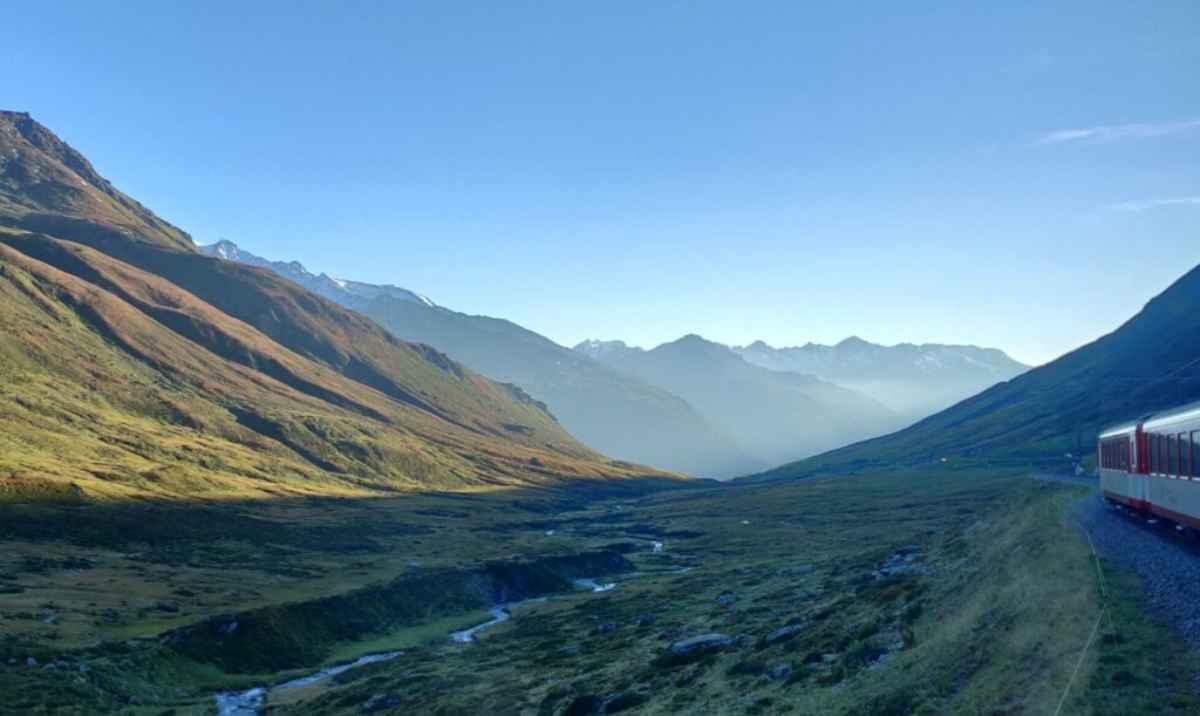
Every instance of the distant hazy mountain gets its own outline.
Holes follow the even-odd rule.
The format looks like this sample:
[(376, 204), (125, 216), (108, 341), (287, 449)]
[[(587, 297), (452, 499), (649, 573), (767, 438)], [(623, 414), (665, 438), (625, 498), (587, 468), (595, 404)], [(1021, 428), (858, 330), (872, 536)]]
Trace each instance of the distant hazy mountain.
[(728, 347), (691, 335), (648, 351), (630, 347), (619, 341), (584, 341), (574, 349), (612, 367), (682, 396), (754, 455), (773, 462), (792, 459), (880, 434), (900, 427), (904, 419), (871, 397), (809, 375), (771, 370), (749, 363)]
[(1115, 331), (1056, 360), (989, 389), (901, 431), (770, 471), (763, 478), (786, 478), (842, 469), (860, 469), (878, 465), (919, 464), (960, 456), (1021, 464), (1040, 464), (1067, 468), (1076, 457), (1094, 452), (1098, 431), (1107, 425), (1200, 399), (1200, 266), (1186, 274)]
[(751, 363), (774, 370), (810, 374), (872, 396), (912, 422), (1025, 372), (1029, 367), (1014, 360), (1000, 350), (966, 345), (920, 344), (878, 345), (854, 336), (832, 346), (811, 343), (798, 347), (775, 348), (761, 341), (732, 349)]
[(377, 285), (330, 277), (326, 273), (316, 274), (309, 272), (299, 261), (272, 261), (243, 250), (231, 241), (221, 240), (216, 243), (199, 247), (202, 252), (212, 256), (268, 269), (346, 307), (363, 312), (371, 301), (377, 297), (387, 296), (400, 300), (424, 304), (430, 306), (434, 305), (430, 299), (406, 289), (390, 285)]
[(725, 433), (681, 397), (632, 376), (624, 374), (509, 321), (492, 317), (464, 314), (441, 307), (381, 296), (368, 306), (365, 313), (399, 337), (432, 345), (472, 368), (496, 380), (515, 383), (546, 404), (567, 430), (591, 447), (611, 456), (706, 477), (730, 477), (769, 466), (769, 461), (752, 459)]
[(494, 380), (515, 384), (537, 399), (544, 402), (567, 431), (591, 447), (616, 458), (707, 477), (730, 477), (770, 467), (770, 462), (748, 458), (735, 441), (715, 428), (694, 408), (678, 396), (607, 367), (508, 320), (460, 313), (434, 304), (430, 299), (403, 288), (375, 285), (314, 274), (297, 262), (272, 261), (244, 251), (228, 240), (200, 248), (209, 255), (267, 268), (343, 305), (365, 313), (397, 337), (428, 344)]

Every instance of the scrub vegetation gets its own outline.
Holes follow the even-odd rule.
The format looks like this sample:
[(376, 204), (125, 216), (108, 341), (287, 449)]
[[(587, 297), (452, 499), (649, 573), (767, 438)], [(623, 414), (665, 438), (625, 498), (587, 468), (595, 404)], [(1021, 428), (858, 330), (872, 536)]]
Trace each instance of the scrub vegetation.
[[(20, 693), (22, 713), (73, 702), (148, 713), (209, 709), (215, 690), (278, 681), (369, 651), (404, 648), (397, 660), (366, 666), (270, 702), (284, 713), (361, 713), (365, 705), (381, 713), (587, 713), (623, 705), (647, 714), (681, 711), (764, 713), (1052, 713), (1079, 663), (1063, 713), (1186, 713), (1200, 706), (1190, 691), (1198, 666), (1181, 641), (1139, 607), (1136, 577), (1103, 563), (1108, 598), (1100, 588), (1095, 560), (1071, 514), (1085, 489), (1033, 481), (1026, 474), (940, 466), (767, 485), (703, 487), (653, 494), (575, 500), (562, 493), (520, 491), (490, 495), (416, 495), (388, 500), (213, 508), (204, 521), (215, 533), (183, 528), (154, 535), (175, 549), (160, 552), (115, 540), (102, 549), (75, 547), (61, 535), (25, 535), (27, 551), (5, 550), (4, 583), (22, 591), (0, 597), (6, 636), (0, 673), (6, 693)], [(451, 643), (448, 632), (484, 620), (484, 605), (538, 593), (551, 600), (517, 608), (513, 620), (480, 633), (477, 644)], [(606, 571), (617, 588), (600, 593), (570, 588), (567, 578)], [(459, 587), (490, 571), (516, 587), (505, 594)], [(253, 639), (195, 640), (236, 620)], [(239, 531), (269, 526), (274, 542), (239, 544)], [(728, 637), (693, 651), (671, 647), (710, 633)], [(1090, 650), (1079, 660), (1103, 607), (1105, 612)], [(513, 580), (513, 565), (535, 568)], [(343, 539), (329, 539), (335, 520)]]

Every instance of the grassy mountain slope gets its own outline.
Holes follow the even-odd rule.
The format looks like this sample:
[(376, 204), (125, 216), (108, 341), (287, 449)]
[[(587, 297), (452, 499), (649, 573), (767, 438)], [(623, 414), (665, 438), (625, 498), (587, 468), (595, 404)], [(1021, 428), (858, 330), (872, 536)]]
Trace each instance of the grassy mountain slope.
[(711, 477), (728, 477), (746, 472), (754, 463), (729, 436), (722, 433), (685, 401), (667, 391), (618, 372), (512, 322), (487, 316), (469, 315), (438, 306), (425, 297), (397, 286), (367, 284), (311, 272), (297, 261), (274, 261), (251, 254), (228, 240), (199, 248), (207, 255), (267, 269), (341, 305), (366, 314), (399, 338), (431, 345), (490, 378), (515, 384), (545, 403), (571, 434), (606, 454), (628, 460)]
[(1103, 426), (1200, 398), (1200, 266), (1186, 274), (1115, 331), (1056, 360), (988, 390), (897, 433), (861, 443), (764, 473), (763, 478), (788, 478), (833, 469), (856, 469), (874, 465), (928, 462), (950, 456), (1066, 464), (1066, 454), (1089, 455), (1094, 451), (1096, 434)]
[[(400, 341), (364, 317), (266, 271), (206, 257), (193, 250), (186, 236), (98, 179), (85, 160), (23, 114), (0, 114), (5, 162), (0, 193), (0, 233), (0, 391), (6, 399), (0, 413), (0, 495), (21, 499), (42, 494), (73, 499), (83, 496), (266, 494), (540, 484), (571, 477), (619, 478), (653, 471), (610, 461), (570, 437), (544, 407), (518, 389), (484, 379), (427, 346)], [(65, 191), (74, 174), (82, 189)]]
[(135, 200), (118, 191), (94, 169), (87, 159), (25, 113), (0, 111), (0, 224), (60, 234), (89, 232), (131, 241), (149, 242), (186, 251), (194, 251), (190, 236), (159, 218)]
[[(758, 458), (768, 461), (781, 461), (810, 454), (895, 428), (900, 418), (871, 398), (810, 376), (769, 370), (746, 362), (729, 348), (692, 335), (647, 351), (635, 349), (596, 350), (596, 357), (609, 365), (682, 396)], [(578, 348), (583, 351), (600, 344), (583, 344)]]
[(517, 384), (547, 404), (569, 432), (605, 453), (640, 462), (708, 477), (729, 477), (753, 464), (731, 438), (717, 429), (682, 398), (633, 377), (627, 376), (509, 321), (483, 316), (472, 316), (436, 306), (384, 296), (373, 300), (365, 312), (399, 337), (433, 345), (488, 376)]

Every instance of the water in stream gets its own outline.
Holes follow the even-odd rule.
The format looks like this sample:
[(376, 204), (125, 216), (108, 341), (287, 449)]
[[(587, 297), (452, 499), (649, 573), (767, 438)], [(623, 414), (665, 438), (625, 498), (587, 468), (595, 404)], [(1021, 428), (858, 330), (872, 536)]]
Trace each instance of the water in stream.
[[(219, 716), (257, 716), (269, 693), (306, 686), (363, 665), (395, 659), (405, 652), (396, 651), (364, 656), (355, 661), (321, 670), (312, 674), (270, 687), (258, 687), (244, 691), (219, 693), (215, 697)], [(545, 597), (497, 605), (490, 610), (492, 619), (464, 630), (452, 632), (449, 637), (456, 642), (465, 643), (473, 642), (477, 633), (498, 624), (508, 621), (512, 618), (510, 610), (517, 606), (548, 601)], [(598, 592), (609, 591), (616, 587), (615, 583), (598, 583), (594, 578), (574, 579), (576, 585)]]
[(219, 716), (255, 716), (265, 701), (268, 691), (274, 692), (306, 686), (347, 671), (351, 669), (373, 663), (395, 659), (405, 652), (395, 651), (364, 656), (352, 662), (324, 669), (309, 675), (276, 685), (270, 688), (258, 687), (244, 691), (220, 693), (215, 697)]

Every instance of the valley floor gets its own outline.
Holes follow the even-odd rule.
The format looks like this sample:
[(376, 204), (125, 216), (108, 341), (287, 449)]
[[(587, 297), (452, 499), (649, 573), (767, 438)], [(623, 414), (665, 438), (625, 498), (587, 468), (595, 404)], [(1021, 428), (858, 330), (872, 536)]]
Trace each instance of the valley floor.
[[(369, 652), (402, 651), (400, 656), (268, 697), (266, 709), (277, 714), (439, 713), (443, 714), (726, 713), (863, 714), (962, 713), (1111, 713), (1196, 713), (1197, 658), (1172, 628), (1144, 608), (1139, 574), (1101, 550), (1100, 570), (1075, 517), (1087, 487), (1030, 480), (1027, 474), (941, 465), (922, 470), (865, 474), (765, 485), (704, 487), (656, 493), (582, 497), (560, 492), (429, 495), (377, 500), (209, 505), (203, 508), (2, 506), (0, 565), (0, 713), (215, 713), (215, 692), (283, 681)], [(512, 610), (513, 618), (479, 632), (473, 642), (453, 642), (449, 633), (486, 620), (488, 606), (528, 596), (547, 598)], [(569, 586), (582, 576), (617, 585), (606, 592)]]

